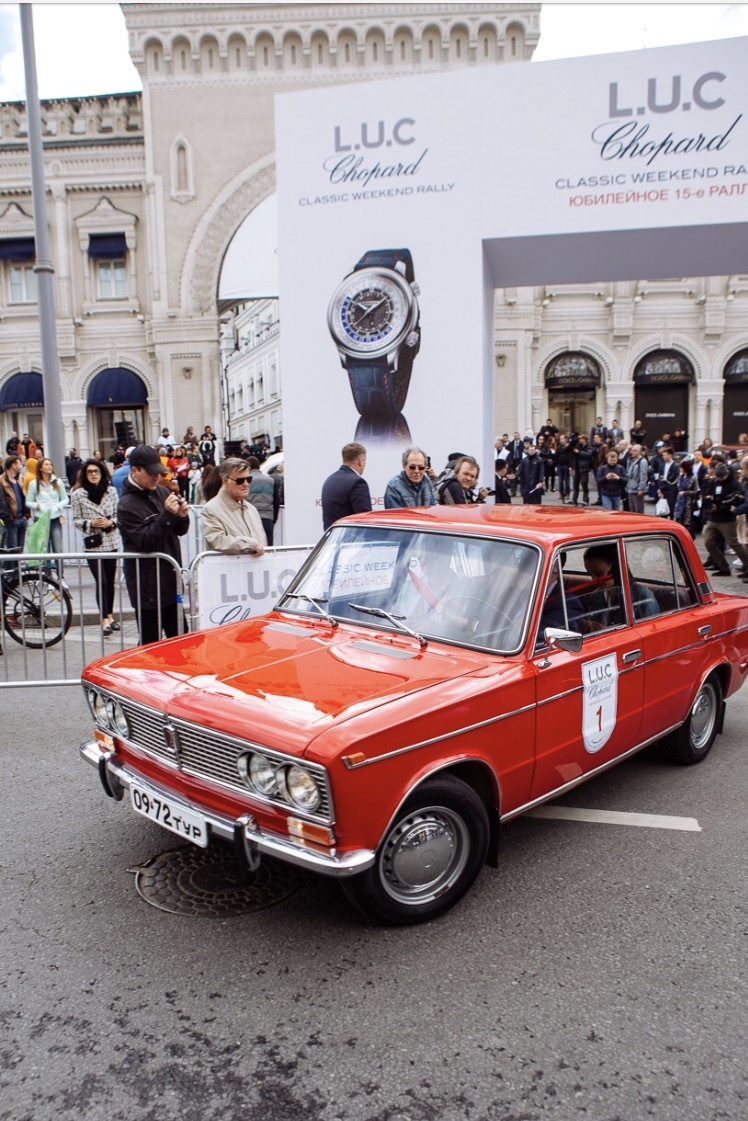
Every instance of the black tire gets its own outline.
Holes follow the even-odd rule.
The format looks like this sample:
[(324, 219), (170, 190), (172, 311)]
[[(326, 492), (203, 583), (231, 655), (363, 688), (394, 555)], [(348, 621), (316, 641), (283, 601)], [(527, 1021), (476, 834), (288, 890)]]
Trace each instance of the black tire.
[(70, 628), (73, 612), (72, 600), (68, 591), (57, 579), (41, 572), (28, 571), (22, 573), (20, 580), (14, 579), (6, 582), (3, 595), (3, 617), (6, 631), (18, 643), (32, 649), (44, 649), (59, 643)]
[(672, 762), (682, 765), (692, 765), (705, 759), (711, 749), (719, 728), (722, 699), (722, 691), (716, 675), (712, 675), (702, 685), (697, 693), (687, 718), (681, 726), (663, 740), (661, 745), (664, 756)]
[(379, 846), (374, 866), (342, 883), (346, 895), (363, 913), (376, 921), (399, 925), (422, 922), (442, 914), (454, 905), (474, 882), (485, 860), (489, 841), (489, 823), (486, 808), (479, 796), (466, 784), (450, 775), (428, 779), (402, 806)]

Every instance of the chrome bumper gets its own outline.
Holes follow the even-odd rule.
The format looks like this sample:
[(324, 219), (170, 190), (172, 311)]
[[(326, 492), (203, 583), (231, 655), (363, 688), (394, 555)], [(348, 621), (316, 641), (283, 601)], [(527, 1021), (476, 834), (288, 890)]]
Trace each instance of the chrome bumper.
[(302, 847), (280, 835), (261, 832), (251, 816), (246, 814), (234, 819), (186, 802), (150, 778), (142, 779), (117, 761), (116, 752), (103, 752), (96, 740), (83, 743), (80, 747), (81, 759), (98, 769), (100, 779), (107, 795), (119, 801), (134, 782), (154, 789), (172, 802), (181, 803), (189, 810), (200, 815), (206, 822), (210, 834), (234, 844), (239, 855), (251, 867), (256, 867), (258, 855), (266, 855), (331, 877), (347, 877), (367, 869), (374, 863), (375, 853), (370, 850), (358, 850), (330, 856)]

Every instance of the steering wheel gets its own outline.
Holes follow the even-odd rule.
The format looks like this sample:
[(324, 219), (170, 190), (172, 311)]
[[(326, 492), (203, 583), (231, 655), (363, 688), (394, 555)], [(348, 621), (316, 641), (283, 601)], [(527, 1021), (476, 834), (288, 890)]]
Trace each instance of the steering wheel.
[[(503, 609), (497, 608), (495, 604), (479, 596), (468, 594), (464, 594), (457, 597), (442, 609), (442, 613), (449, 619), (463, 624), (472, 622), (473, 628), (470, 633), (472, 639), (484, 638), (490, 635), (496, 635), (511, 627), (515, 627), (516, 621)], [(491, 617), (496, 619), (500, 624), (490, 630), (484, 631), (477, 631), (483, 612), (488, 612)], [(481, 610), (477, 613), (459, 610), (463, 604), (467, 607), (475, 604)]]

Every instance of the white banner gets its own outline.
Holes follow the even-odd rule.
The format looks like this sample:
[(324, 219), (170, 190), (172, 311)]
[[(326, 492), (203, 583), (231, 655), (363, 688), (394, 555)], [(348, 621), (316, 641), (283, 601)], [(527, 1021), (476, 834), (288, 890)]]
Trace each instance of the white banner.
[(262, 615), (271, 609), (288, 586), (310, 552), (313, 546), (276, 550), (268, 550), (260, 559), (249, 554), (231, 555), (214, 552), (202, 554), (195, 559), (191, 568), (193, 603), (197, 600), (197, 610), (192, 613), (192, 629), (205, 629)]
[[(280, 94), (276, 109), (286, 508), (289, 543), (314, 540), (322, 530), (321, 491), (324, 479), (339, 466), (342, 445), (358, 439), (369, 450), (365, 474), (375, 508), (381, 508), (387, 481), (401, 470), (401, 452), (411, 443), (422, 447), (439, 471), (452, 451), (477, 455), (482, 464), (481, 483), (492, 486), (495, 428), (494, 287), (741, 273), (745, 267), (744, 235), (748, 190), (748, 39), (736, 39), (552, 62), (490, 66)], [(516, 392), (530, 395), (528, 354)]]

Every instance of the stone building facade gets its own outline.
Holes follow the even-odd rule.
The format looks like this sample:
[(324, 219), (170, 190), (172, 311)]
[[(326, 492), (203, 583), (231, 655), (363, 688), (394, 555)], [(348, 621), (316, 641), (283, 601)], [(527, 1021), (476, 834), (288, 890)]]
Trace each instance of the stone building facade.
[[(64, 442), (86, 453), (98, 447), (106, 454), (130, 439), (155, 440), (164, 425), (176, 432), (208, 423), (222, 433), (222, 346), (227, 309), (217, 301), (222, 262), (233, 237), (247, 215), (275, 190), (273, 96), (280, 91), (412, 73), (529, 59), (538, 40), (539, 3), (425, 5), (415, 4), (185, 5), (123, 4), (131, 56), (143, 82), (143, 93), (43, 102), (42, 124), (55, 288)], [(40, 345), (33, 271), (33, 228), (25, 105), (10, 102), (0, 106), (0, 419), (3, 441), (15, 428), (43, 437)]]
[[(191, 5), (123, 4), (131, 52), (144, 92), (44, 102), (42, 112), (65, 444), (85, 453), (138, 439), (156, 440), (163, 426), (177, 433), (207, 423), (227, 438), (282, 440), (276, 303), (270, 299), (260, 308), (219, 299), (222, 263), (241, 224), (275, 189), (273, 98), (277, 92), (438, 70), (529, 61), (538, 42), (540, 4), (407, 4)], [(632, 426), (640, 406), (658, 423), (677, 411), (694, 439), (727, 437), (748, 409), (748, 276), (521, 289), (496, 292), (496, 431), (537, 430), (549, 414), (563, 427), (585, 427), (597, 414)], [(34, 236), (24, 103), (0, 104), (0, 436), (21, 429), (43, 439), (41, 361), (33, 266)], [(275, 313), (273, 334), (262, 339), (255, 324)], [(262, 384), (267, 397), (257, 398), (258, 371), (267, 365)]]

